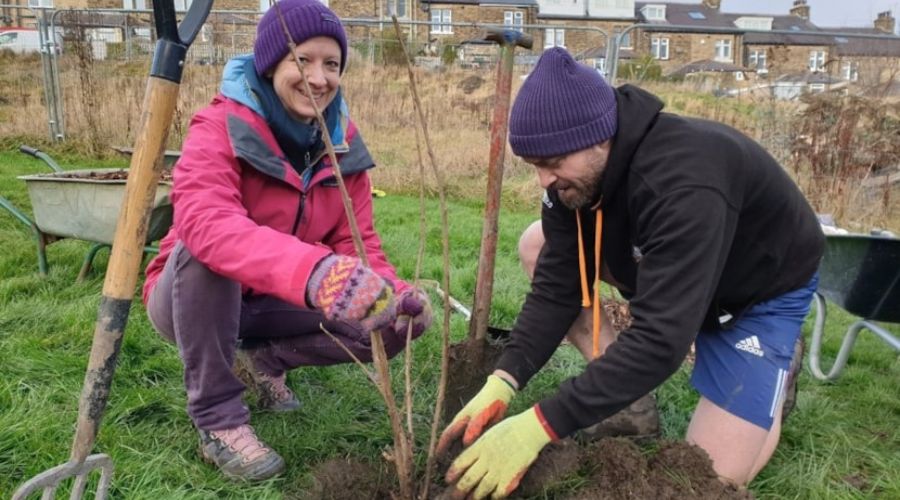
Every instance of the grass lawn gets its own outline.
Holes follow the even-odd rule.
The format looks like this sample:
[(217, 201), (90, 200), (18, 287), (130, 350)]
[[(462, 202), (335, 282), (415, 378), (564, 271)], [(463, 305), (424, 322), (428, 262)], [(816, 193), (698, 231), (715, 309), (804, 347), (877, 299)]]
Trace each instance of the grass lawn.
[[(117, 465), (111, 493), (113, 498), (298, 498), (310, 487), (310, 469), (325, 459), (350, 455), (376, 460), (392, 439), (381, 399), (356, 366), (298, 369), (290, 374), (289, 380), (305, 407), (288, 415), (254, 412), (252, 423), (263, 438), (283, 455), (288, 465), (283, 477), (256, 485), (234, 484), (197, 458), (197, 437), (186, 414), (180, 362), (175, 347), (163, 341), (151, 328), (141, 303), (134, 301), (109, 402), (94, 450), (110, 454)], [(80, 284), (74, 281), (89, 244), (72, 240), (49, 246), (50, 276), (38, 275), (34, 243), (25, 227), (4, 210), (0, 212), (0, 496), (7, 496), (27, 478), (67, 460), (103, 281), (99, 271)], [(846, 370), (836, 383), (822, 384), (803, 374), (797, 409), (785, 426), (781, 444), (772, 461), (750, 488), (759, 498), (900, 498), (900, 362), (896, 353), (868, 333), (862, 333)], [(535, 212), (503, 213), (491, 324), (510, 328), (528, 287), (515, 259), (518, 234), (537, 216)], [(387, 252), (403, 277), (412, 278), (419, 238), (417, 199), (390, 195), (375, 201), (376, 219)], [(455, 201), (450, 208), (452, 257), (451, 294), (465, 303), (471, 302), (481, 233), (482, 209), (477, 201)], [(438, 373), (440, 316), (431, 331), (413, 347), (418, 443), (426, 443)], [(658, 390), (666, 438), (682, 437), (697, 397), (687, 384), (690, 367), (686, 366)], [(565, 378), (579, 373), (583, 363), (572, 348), (564, 346), (528, 388), (515, 399), (512, 412), (522, 411)], [(16, 175), (47, 171), (41, 163), (14, 152), (0, 152), (0, 194), (30, 214), (28, 196)], [(429, 202), (428, 231), (423, 278), (441, 279), (440, 219), (436, 202)], [(853, 318), (831, 307), (824, 355), (829, 364)], [(465, 337), (466, 325), (461, 315), (453, 314), (452, 341)], [(101, 252), (95, 267), (104, 269), (108, 253)], [(392, 364), (396, 374), (401, 366), (398, 359)], [(803, 332), (809, 336), (811, 319)]]

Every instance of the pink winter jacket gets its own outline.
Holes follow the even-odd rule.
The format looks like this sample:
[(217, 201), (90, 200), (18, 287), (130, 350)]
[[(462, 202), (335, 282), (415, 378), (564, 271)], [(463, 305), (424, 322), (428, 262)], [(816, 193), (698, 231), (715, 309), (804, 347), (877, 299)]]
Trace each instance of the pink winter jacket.
[[(331, 253), (356, 256), (345, 211), (327, 156), (320, 160), (327, 164), (305, 183), (289, 163), (264, 119), (249, 108), (220, 94), (211, 104), (193, 117), (180, 159), (174, 169), (174, 184), (171, 196), (174, 209), (174, 225), (160, 243), (160, 254), (147, 266), (143, 297), (145, 305), (176, 242), (181, 240), (192, 256), (216, 273), (241, 283), (244, 291), (275, 296), (301, 307), (312, 307), (306, 303), (306, 289), (309, 276), (318, 262)], [(353, 123), (346, 119), (344, 143), (336, 148), (341, 169), (353, 206), (371, 268), (394, 284), (398, 292), (410, 286), (401, 281), (383, 253), (380, 240), (373, 226), (371, 186), (366, 170), (374, 165)]]

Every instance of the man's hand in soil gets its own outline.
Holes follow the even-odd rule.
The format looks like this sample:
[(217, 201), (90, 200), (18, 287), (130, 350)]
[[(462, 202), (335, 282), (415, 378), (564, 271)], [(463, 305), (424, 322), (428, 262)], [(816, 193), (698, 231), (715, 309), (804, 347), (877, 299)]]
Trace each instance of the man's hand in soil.
[(463, 446), (469, 446), (481, 435), (484, 430), (500, 421), (504, 416), (509, 403), (516, 391), (511, 384), (495, 374), (488, 376), (487, 381), (481, 390), (463, 408), (454, 418), (441, 435), (437, 449), (438, 456), (444, 455), (454, 440), (463, 435)]
[(504, 498), (517, 488), (521, 480), (544, 446), (557, 437), (544, 421), (538, 405), (534, 405), (531, 409), (503, 421), (488, 431), (470, 447), (463, 451), (452, 464), (445, 477), (448, 484), (455, 484), (452, 498), (465, 498), (469, 496), (476, 499), (488, 498)]

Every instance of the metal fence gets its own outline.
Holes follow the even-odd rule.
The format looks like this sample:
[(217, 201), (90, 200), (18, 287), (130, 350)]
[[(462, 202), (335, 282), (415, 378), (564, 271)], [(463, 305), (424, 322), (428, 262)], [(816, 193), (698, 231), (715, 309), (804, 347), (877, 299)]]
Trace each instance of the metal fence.
[[(80, 66), (81, 85), (103, 76), (83, 74), (100, 61), (141, 63), (150, 59), (156, 39), (151, 10), (95, 9), (90, 10), (29, 8), (41, 37), (41, 67), (49, 135), (58, 141), (66, 139), (66, 113), (78, 112), (67, 100), (74, 86), (61, 84), (62, 72), (70, 73)], [(478, 31), (493, 28), (517, 29), (534, 37), (534, 46), (531, 50), (517, 49), (516, 62), (522, 72), (527, 72), (547, 45), (556, 43), (545, 35), (564, 29), (567, 33), (581, 32), (584, 48), (573, 53), (577, 59), (595, 68), (613, 83), (618, 79), (626, 62), (631, 66), (625, 76), (634, 78), (633, 67), (649, 66), (655, 63), (649, 55), (647, 61), (624, 61), (625, 57), (634, 58), (641, 50), (621, 50), (627, 39), (638, 32), (642, 43), (661, 27), (654, 24), (635, 24), (612, 36), (601, 28), (580, 25), (558, 24), (522, 24), (511, 27), (500, 24), (461, 22), (441, 22), (440, 26), (471, 35), (461, 42), (443, 42), (433, 36), (434, 24), (429, 21), (400, 20), (402, 35), (418, 65), (425, 67), (438, 67), (449, 64), (465, 67), (492, 68), (498, 52), (495, 46), (479, 40)], [(221, 65), (236, 55), (252, 52), (256, 25), (262, 13), (254, 11), (220, 10), (212, 12), (188, 53), (186, 65)], [(368, 63), (377, 65), (401, 62), (403, 58), (391, 19), (344, 18), (353, 57)], [(884, 39), (882, 35), (768, 30), (758, 33), (815, 36), (825, 39), (836, 37)], [(665, 33), (708, 33), (703, 27), (666, 25)], [(717, 33), (739, 35), (757, 32), (741, 28), (716, 28)], [(26, 8), (0, 4), (0, 8)]]

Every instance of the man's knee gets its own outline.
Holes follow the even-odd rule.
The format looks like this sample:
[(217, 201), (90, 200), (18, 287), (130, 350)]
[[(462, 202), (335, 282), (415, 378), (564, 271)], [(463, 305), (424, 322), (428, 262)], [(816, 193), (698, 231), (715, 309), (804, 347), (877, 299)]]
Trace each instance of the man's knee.
[(542, 227), (541, 221), (539, 220), (529, 225), (522, 234), (519, 240), (518, 248), (520, 263), (530, 280), (533, 276), (539, 254), (545, 242)]

